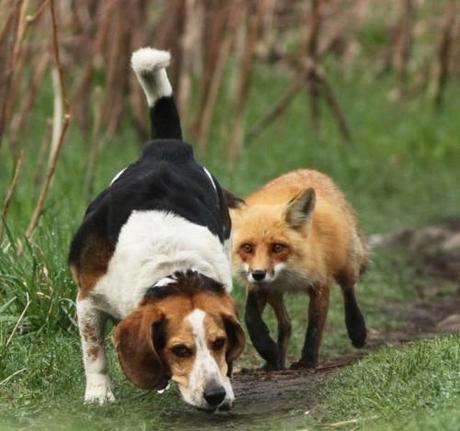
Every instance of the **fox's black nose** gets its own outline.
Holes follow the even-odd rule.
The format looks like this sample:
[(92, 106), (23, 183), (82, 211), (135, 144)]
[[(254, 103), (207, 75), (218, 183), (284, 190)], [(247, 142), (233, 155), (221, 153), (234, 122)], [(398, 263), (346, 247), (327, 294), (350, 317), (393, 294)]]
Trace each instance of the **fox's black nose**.
[(252, 276), (255, 281), (263, 281), (266, 275), (266, 271), (260, 270), (256, 270), (252, 272)]
[(210, 406), (215, 407), (219, 405), (225, 398), (226, 394), (225, 389), (221, 386), (212, 386), (212, 387), (205, 389), (204, 393), (203, 395), (205, 399)]

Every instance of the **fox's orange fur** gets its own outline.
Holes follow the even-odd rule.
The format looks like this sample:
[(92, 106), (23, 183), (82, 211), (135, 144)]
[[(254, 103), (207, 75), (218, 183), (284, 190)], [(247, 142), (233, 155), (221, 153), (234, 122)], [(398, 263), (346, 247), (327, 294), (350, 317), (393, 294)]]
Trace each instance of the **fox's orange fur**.
[[(282, 302), (282, 293), (286, 291), (307, 291), (311, 298), (310, 313), (322, 314), (311, 329), (322, 332), (327, 311), (330, 285), (336, 280), (343, 288), (346, 309), (347, 327), (355, 346), (364, 344), (365, 332), (364, 322), (354, 299), (353, 289), (368, 260), (366, 240), (360, 230), (353, 210), (336, 184), (328, 176), (313, 170), (297, 170), (278, 177), (245, 199), (246, 206), (231, 211), (234, 229), (233, 238), (233, 259), (234, 271), (248, 283), (249, 292), (257, 296), (259, 312), (267, 301), (273, 306), (279, 320), (286, 320), (287, 313)], [(299, 365), (316, 366), (321, 334), (303, 349), (316, 351), (304, 352)], [(285, 356), (286, 340), (278, 341), (278, 355)], [(267, 364), (273, 368), (281, 368), (284, 364), (284, 358), (278, 357), (277, 364)], [(353, 325), (357, 325), (359, 334), (353, 334)], [(285, 328), (290, 333), (289, 319)], [(256, 276), (265, 278), (256, 281)], [(248, 326), (256, 323), (249, 321)], [(307, 345), (309, 336), (307, 332)]]

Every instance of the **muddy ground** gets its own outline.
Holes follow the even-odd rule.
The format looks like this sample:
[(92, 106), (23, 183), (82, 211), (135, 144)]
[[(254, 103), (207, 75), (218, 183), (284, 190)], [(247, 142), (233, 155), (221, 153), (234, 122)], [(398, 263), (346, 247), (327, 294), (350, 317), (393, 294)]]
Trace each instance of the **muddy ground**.
[[(231, 412), (219, 413), (206, 418), (205, 429), (273, 430), (286, 429), (305, 429), (306, 419), (315, 405), (324, 379), (329, 377), (339, 369), (350, 365), (379, 347), (389, 345), (398, 345), (422, 338), (429, 338), (440, 334), (451, 333), (460, 330), (460, 219), (439, 225), (416, 230), (406, 230), (385, 235), (376, 235), (370, 238), (370, 242), (373, 247), (397, 247), (406, 250), (412, 265), (421, 276), (459, 282), (459, 289), (449, 297), (443, 297), (433, 301), (433, 295), (426, 301), (421, 300), (411, 303), (387, 303), (381, 311), (390, 317), (406, 323), (397, 331), (380, 331), (376, 329), (369, 329), (367, 347), (354, 353), (332, 359), (322, 363), (320, 367), (314, 371), (303, 370), (299, 371), (289, 370), (268, 373), (256, 370), (242, 370), (234, 374), (234, 386), (237, 404)], [(202, 413), (187, 411), (184, 416), (175, 414), (171, 420), (183, 429), (200, 429), (204, 424)], [(196, 415), (195, 420), (190, 421), (190, 414)]]

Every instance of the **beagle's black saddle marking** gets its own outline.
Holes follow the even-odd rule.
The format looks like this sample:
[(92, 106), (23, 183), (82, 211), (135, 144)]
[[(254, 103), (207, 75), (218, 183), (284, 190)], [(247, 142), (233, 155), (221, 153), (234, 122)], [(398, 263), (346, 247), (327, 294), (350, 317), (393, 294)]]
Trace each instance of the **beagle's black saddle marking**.
[(221, 188), (217, 181), (194, 160), (192, 147), (183, 141), (170, 139), (150, 141), (146, 146), (139, 160), (129, 166), (109, 187), (99, 194), (87, 210), (82, 225), (75, 236), (71, 246), (70, 259), (71, 263), (78, 256), (88, 234), (92, 234), (114, 247), (121, 229), (133, 211), (160, 210), (180, 216), (193, 223), (207, 227), (222, 243), (230, 237), (231, 223), (226, 202)]

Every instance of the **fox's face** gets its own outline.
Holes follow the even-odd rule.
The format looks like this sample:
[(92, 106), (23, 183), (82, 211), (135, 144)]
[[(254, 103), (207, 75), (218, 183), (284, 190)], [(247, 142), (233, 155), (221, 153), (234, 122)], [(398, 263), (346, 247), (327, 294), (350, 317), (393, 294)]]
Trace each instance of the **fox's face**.
[(314, 189), (309, 189), (296, 196), (284, 205), (247, 205), (240, 208), (231, 210), (233, 226), (233, 259), (234, 271), (243, 279), (252, 284), (267, 284), (284, 277), (295, 274), (305, 251), (305, 244), (315, 200)]

